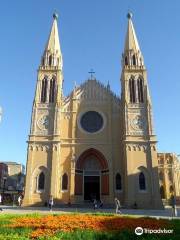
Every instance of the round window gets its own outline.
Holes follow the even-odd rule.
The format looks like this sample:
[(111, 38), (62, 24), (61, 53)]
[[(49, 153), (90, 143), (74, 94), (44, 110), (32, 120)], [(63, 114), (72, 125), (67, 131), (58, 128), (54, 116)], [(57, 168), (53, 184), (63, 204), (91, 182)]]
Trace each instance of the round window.
[(81, 118), (80, 121), (81, 127), (86, 131), (90, 133), (94, 133), (102, 129), (103, 125), (103, 118), (98, 112), (94, 111), (89, 111), (85, 113), (84, 113)]

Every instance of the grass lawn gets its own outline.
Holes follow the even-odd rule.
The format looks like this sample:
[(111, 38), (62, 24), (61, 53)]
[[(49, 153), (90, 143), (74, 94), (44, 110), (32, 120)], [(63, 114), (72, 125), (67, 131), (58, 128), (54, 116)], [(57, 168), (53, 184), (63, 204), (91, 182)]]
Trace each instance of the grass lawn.
[[(61, 239), (66, 240), (70, 239), (75, 240), (104, 240), (106, 239), (111, 240), (122, 239), (120, 240), (143, 239), (164, 239), (162, 240), (180, 239), (180, 220), (159, 220), (151, 218), (138, 218), (130, 216), (118, 216), (111, 214), (103, 214), (99, 213), (93, 214), (64, 214), (63, 215), (57, 214), (46, 215), (34, 214), (22, 215), (0, 214), (0, 240), (18, 240), (39, 239), (43, 240), (48, 239), (58, 240)], [(145, 234), (145, 233), (140, 236), (138, 236), (134, 233), (134, 229), (139, 226), (143, 228), (156, 229), (173, 229), (175, 233), (171, 234)]]

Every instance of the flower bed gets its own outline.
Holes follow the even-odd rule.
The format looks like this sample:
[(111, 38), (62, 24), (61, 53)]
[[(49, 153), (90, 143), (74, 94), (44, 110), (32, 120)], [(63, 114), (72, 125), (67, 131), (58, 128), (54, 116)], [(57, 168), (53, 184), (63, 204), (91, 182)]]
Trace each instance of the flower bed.
[(135, 227), (141, 226), (142, 228), (147, 227), (151, 229), (156, 229), (165, 227), (168, 225), (168, 221), (164, 220), (159, 220), (148, 218), (131, 218), (114, 216), (82, 215), (84, 214), (71, 215), (65, 214), (67, 215), (59, 215), (55, 216), (51, 215), (37, 217), (35, 218), (31, 216), (11, 219), (10, 224), (6, 225), (11, 228), (32, 228), (33, 230), (30, 237), (35, 239), (40, 237), (47, 236), (52, 236), (58, 232), (73, 232), (77, 230), (87, 230), (111, 232), (124, 230), (126, 229), (134, 231)]

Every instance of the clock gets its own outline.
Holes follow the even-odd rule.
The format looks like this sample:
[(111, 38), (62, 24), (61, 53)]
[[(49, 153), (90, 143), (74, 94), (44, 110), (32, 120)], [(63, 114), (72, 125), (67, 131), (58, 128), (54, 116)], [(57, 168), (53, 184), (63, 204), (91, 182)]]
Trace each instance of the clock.
[(38, 127), (42, 130), (47, 130), (49, 125), (49, 119), (48, 115), (44, 115), (42, 116), (41, 116), (37, 122)]
[(144, 125), (144, 119), (139, 115), (137, 116), (131, 120), (131, 126), (136, 130), (142, 130)]

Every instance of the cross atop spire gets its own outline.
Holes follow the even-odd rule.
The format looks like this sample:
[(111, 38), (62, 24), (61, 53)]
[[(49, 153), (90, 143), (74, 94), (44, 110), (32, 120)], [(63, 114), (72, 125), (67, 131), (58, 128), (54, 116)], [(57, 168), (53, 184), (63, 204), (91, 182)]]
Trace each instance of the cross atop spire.
[(62, 70), (62, 55), (61, 51), (59, 38), (57, 21), (58, 19), (58, 15), (59, 14), (55, 13), (53, 15), (53, 22), (49, 36), (45, 49), (42, 60), (42, 66), (55, 67), (60, 67)]

